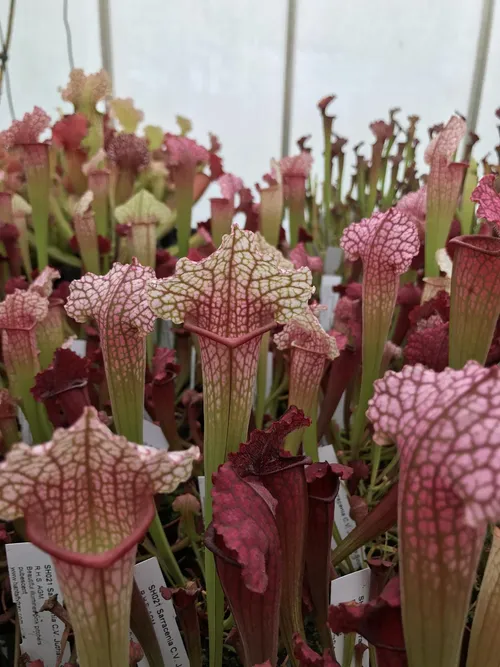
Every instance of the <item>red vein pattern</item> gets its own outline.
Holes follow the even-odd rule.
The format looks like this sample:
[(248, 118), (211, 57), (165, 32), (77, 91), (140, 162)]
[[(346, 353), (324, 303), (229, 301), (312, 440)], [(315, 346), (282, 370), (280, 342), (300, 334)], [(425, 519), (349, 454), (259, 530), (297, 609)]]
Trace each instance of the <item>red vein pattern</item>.
[(51, 267), (45, 267), (39, 274), (32, 283), (29, 290), (36, 292), (45, 297), (50, 297), (53, 290), (53, 282), (59, 279), (60, 275), (59, 271)]
[(62, 300), (53, 299), (49, 299), (49, 307), (47, 316), (37, 325), (36, 334), (37, 342), (40, 352), (40, 367), (43, 369), (49, 366), (53, 359), (54, 354), (57, 349), (64, 345), (67, 339), (65, 328), (65, 313)]
[(39, 350), (39, 364), (42, 370), (48, 367), (52, 361), (55, 350), (64, 344), (65, 338), (63, 300), (58, 298), (50, 298), (53, 291), (53, 281), (60, 279), (60, 272), (50, 267), (45, 267), (29, 287), (29, 291), (35, 292), (49, 299), (48, 304), (48, 311), (46, 317), (36, 324), (36, 337)]
[(473, 359), (484, 365), (488, 354), (500, 312), (500, 239), (496, 237), (473, 235), (457, 237), (451, 240), (450, 245), (454, 250), (452, 282), (450, 305), (450, 365), (455, 368), (461, 368), (468, 360)]
[[(260, 340), (264, 332), (272, 328), (276, 322), (283, 323), (303, 311), (312, 292), (310, 271), (305, 268), (295, 271), (282, 268), (271, 254), (261, 254), (262, 243), (253, 233), (240, 230), (235, 225), (230, 235), (225, 236), (220, 248), (205, 260), (196, 263), (184, 258), (177, 262), (175, 275), (171, 278), (149, 281), (148, 296), (151, 308), (160, 318), (173, 320), (199, 335), (204, 381), (205, 417), (208, 428), (208, 450), (215, 445), (216, 437), (210, 437), (211, 422), (221, 424), (221, 442), (224, 452), (218, 463), (222, 462), (229, 451), (235, 451), (240, 443), (245, 440), (252, 400)], [(229, 423), (230, 436), (226, 435)]]
[(363, 265), (362, 310), (362, 350), (363, 368), (361, 392), (353, 432), (353, 442), (355, 448), (359, 446), (362, 438), (365, 422), (364, 416), (368, 400), (372, 396), (372, 384), (379, 376), (383, 353), (393, 315), (399, 284), (399, 276), (409, 269), (413, 258), (419, 251), (420, 244), (417, 230), (411, 219), (404, 213), (396, 208), (391, 208), (385, 213), (377, 213), (369, 219), (365, 219), (358, 223), (353, 223), (344, 230), (340, 243), (348, 260), (353, 261), (361, 259)]
[(213, 239), (215, 247), (219, 246), (224, 234), (230, 233), (234, 212), (234, 205), (232, 201), (226, 198), (210, 198), (210, 227), (211, 235)]
[(82, 323), (95, 318), (99, 332), (115, 423), (118, 431), (133, 441), (142, 442), (143, 405), (145, 374), (145, 336), (152, 331), (156, 319), (148, 305), (146, 298), (146, 285), (148, 280), (154, 277), (154, 271), (149, 267), (144, 267), (134, 258), (131, 264), (123, 265), (116, 262), (106, 275), (100, 276), (88, 273), (78, 280), (71, 282), (70, 292), (65, 308), (69, 316)]
[(17, 422), (17, 404), (10, 392), (6, 389), (0, 389), (0, 430), (2, 437), (2, 445), (0, 450), (3, 456), (10, 449), (13, 444), (19, 441), (19, 436)]
[[(305, 308), (312, 291), (310, 270), (304, 268), (297, 271), (283, 269), (273, 255), (260, 253), (261, 244), (252, 232), (243, 231), (234, 225), (231, 234), (224, 236), (220, 247), (209, 257), (197, 263), (183, 257), (177, 262), (175, 274), (170, 278), (148, 281), (148, 298), (152, 311), (162, 318), (171, 320), (198, 335), (203, 373), (205, 430), (204, 435), (204, 448), (206, 484), (205, 519), (210, 522), (212, 514), (211, 484), (213, 474), (226, 459), (229, 452), (236, 451), (240, 443), (246, 440), (253, 397), (259, 350), (263, 334), (271, 329), (276, 323), (284, 323)], [(215, 629), (222, 626), (223, 607), (216, 583), (213, 559), (206, 559), (207, 596), (212, 622), (210, 626), (211, 650), (215, 652), (222, 650), (222, 636)]]
[(445, 246), (453, 216), (455, 211), (464, 173), (467, 167), (467, 163), (456, 163), (451, 161), (460, 143), (466, 132), (466, 122), (458, 116), (452, 116), (444, 128), (439, 133), (435, 135), (425, 152), (425, 161), (430, 167), (427, 189), (426, 252), (426, 277), (439, 276), (435, 255), (436, 251)]
[(48, 311), (48, 299), (42, 296), (38, 292), (31, 290), (25, 291), (17, 289), (0, 304), (0, 327), (3, 331), (2, 338), (2, 351), (10, 388), (14, 396), (23, 398), (24, 393), (33, 383), (34, 376), (39, 371), (38, 352), (36, 337), (36, 325), (47, 317)]
[(288, 156), (281, 159), (279, 163), (279, 170), (274, 167), (272, 175), (282, 180), (283, 188), (283, 196), (289, 207), (290, 219), (290, 243), (291, 247), (295, 247), (298, 241), (298, 236), (299, 228), (304, 226), (304, 212), (306, 192), (306, 180), (308, 176), (312, 165), (313, 159), (311, 154), (307, 152), (302, 152), (297, 156)]
[(269, 661), (276, 666), (278, 645), (279, 609), (281, 589), (281, 554), (279, 537), (274, 514), (276, 502), (268, 491), (261, 484), (240, 478), (230, 463), (225, 463), (214, 476), (213, 499), (213, 529), (208, 531), (207, 547), (215, 553), (218, 573), (238, 628), (244, 652), (245, 667)]
[(481, 178), (477, 186), (472, 193), (471, 197), (471, 201), (478, 203), (477, 212), (477, 217), (486, 219), (489, 223), (496, 223), (500, 222), (500, 195), (495, 188), (496, 174), (487, 174)]
[(476, 570), (488, 522), (497, 522), (500, 516), (500, 368), (485, 369), (475, 362), (470, 362), (461, 370), (446, 369), (439, 374), (420, 365), (404, 367), (400, 373), (389, 372), (375, 383), (375, 394), (370, 403), (367, 415), (374, 427), (374, 440), (379, 444), (395, 441), (401, 454), (399, 493), (398, 528), (400, 543), (404, 631), (410, 667), (457, 667), (463, 630)]
[(94, 197), (93, 193), (89, 190), (79, 200), (74, 210), (73, 223), (78, 246), (83, 262), (85, 270), (95, 273), (99, 273), (100, 268), (99, 263), (99, 255), (97, 230), (93, 211), (91, 207)]
[(305, 192), (305, 184), (313, 163), (313, 158), (311, 154), (307, 152), (302, 152), (298, 155), (294, 156), (286, 156), (279, 161), (279, 166), (283, 183), (284, 193), (285, 199), (296, 197), (301, 197)]
[(46, 130), (50, 125), (50, 117), (44, 110), (37, 106), (35, 106), (32, 112), (26, 112), (21, 120), (14, 120), (9, 128), (0, 134), (0, 141), (6, 148), (10, 148), (25, 144), (34, 144), (38, 143), (40, 134)]
[(427, 205), (427, 186), (424, 186), (415, 192), (411, 192), (402, 197), (401, 200), (397, 203), (396, 208), (402, 211), (409, 216), (416, 226), (419, 233), (419, 237), (423, 241), (425, 234), (425, 224)]
[[(312, 417), (317, 404), (318, 393), (326, 362), (335, 359), (339, 354), (335, 338), (327, 334), (322, 328), (312, 309), (308, 308), (285, 325), (282, 331), (274, 336), (274, 340), (279, 350), (290, 349), (289, 383), (289, 406), (295, 405), (304, 412), (307, 417)], [(290, 434), (286, 447), (293, 453), (297, 453), (302, 437), (304, 429), (299, 429)]]
[(136, 546), (145, 533), (154, 514), (153, 493), (170, 493), (190, 476), (193, 462), (198, 456), (198, 449), (194, 447), (184, 452), (171, 453), (133, 444), (120, 436), (113, 435), (101, 421), (95, 409), (89, 407), (71, 428), (55, 430), (52, 441), (38, 446), (16, 445), (0, 466), (0, 515), (10, 520), (24, 515), (28, 537), (33, 543), (53, 557), (57, 574), (75, 633), (80, 667), (121, 667), (128, 662), (130, 604)]

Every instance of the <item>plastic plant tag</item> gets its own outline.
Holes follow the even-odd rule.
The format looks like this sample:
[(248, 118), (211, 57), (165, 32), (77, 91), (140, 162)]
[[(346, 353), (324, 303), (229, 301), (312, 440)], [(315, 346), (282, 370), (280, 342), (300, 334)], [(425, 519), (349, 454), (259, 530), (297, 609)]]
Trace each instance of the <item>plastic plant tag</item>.
[(266, 399), (270, 394), (272, 385), (273, 377), (273, 354), (270, 350), (267, 355), (266, 378), (266, 388), (265, 393)]
[(342, 280), (340, 276), (332, 275), (323, 275), (321, 280), (320, 297), (320, 301), (321, 305), (326, 306), (326, 310), (320, 311), (318, 315), (321, 325), (327, 331), (331, 329), (333, 322), (333, 315), (336, 304), (338, 300), (338, 294), (332, 291), (332, 288), (341, 284)]
[(340, 266), (342, 260), (343, 252), (341, 248), (332, 246), (327, 246), (326, 253), (324, 263), (324, 274), (332, 274), (336, 273)]
[[(369, 601), (369, 593), (371, 572), (369, 568), (366, 568), (331, 581), (331, 595), (330, 604), (335, 605), (345, 602), (352, 602), (363, 603)], [(344, 635), (338, 635), (332, 634), (336, 658), (339, 663), (343, 665)], [(363, 655), (362, 662), (362, 667), (369, 667), (369, 654), (366, 650)], [(356, 634), (356, 644), (363, 642), (362, 636)], [(353, 657), (351, 667), (355, 667), (355, 661)]]
[[(341, 538), (344, 539), (357, 525), (350, 516), (350, 505), (346, 488), (342, 481), (335, 502), (335, 507), (334, 520)], [(318, 448), (319, 461), (324, 461), (333, 464), (339, 464), (333, 445), (323, 445)], [(350, 559), (353, 566), (356, 570), (360, 570), (363, 566), (364, 554), (361, 548), (351, 554)]]
[(87, 345), (87, 341), (82, 339), (76, 339), (72, 340), (69, 348), (79, 356), (83, 358), (86, 354)]
[(157, 425), (153, 423), (150, 419), (144, 418), (143, 423), (143, 444), (160, 450), (169, 450), (169, 445), (161, 428)]
[(21, 438), (22, 442), (29, 445), (33, 444), (33, 439), (30, 427), (28, 422), (24, 414), (20, 408), (18, 408), (17, 413), (17, 418), (20, 424)]
[(205, 497), (205, 487), (206, 489), (205, 480), (205, 476), (198, 476), (198, 482), (200, 498), (201, 508), (203, 520), (204, 520)]
[(165, 600), (160, 593), (160, 588), (165, 586), (165, 581), (158, 562), (156, 558), (151, 558), (136, 565), (134, 569), (134, 577), (143, 598), (147, 606), (150, 616), (160, 647), (163, 659), (166, 667), (189, 667), (189, 662), (177, 623), (172, 600)]
[[(61, 593), (51, 558), (46, 554), (30, 543), (6, 544), (7, 561), (13, 601), (16, 602), (22, 637), (22, 652), (28, 654), (32, 662), (39, 660), (43, 661), (45, 665), (55, 665), (60, 655), (61, 649), (61, 641), (64, 630), (64, 623), (47, 611), (39, 611), (45, 601), (53, 595), (58, 594), (58, 600), (62, 603)], [(68, 645), (64, 652), (63, 663), (70, 659), (70, 653)]]
[(172, 328), (172, 324), (170, 320), (160, 320), (159, 324), (158, 345), (160, 347), (174, 348), (174, 336)]

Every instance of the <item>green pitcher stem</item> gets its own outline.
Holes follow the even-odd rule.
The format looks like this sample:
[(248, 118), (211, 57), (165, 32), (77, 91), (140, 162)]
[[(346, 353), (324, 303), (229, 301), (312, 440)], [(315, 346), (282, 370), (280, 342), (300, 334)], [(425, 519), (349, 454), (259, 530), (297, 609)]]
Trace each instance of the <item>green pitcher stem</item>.
[(380, 466), (381, 454), (381, 446), (372, 443), (371, 456), (371, 468), (370, 485), (368, 491), (367, 498), (367, 502), (369, 506), (371, 503), (376, 484), (378, 472)]
[(459, 212), (459, 216), (461, 225), (461, 231), (463, 235), (467, 235), (471, 233), (474, 222), (475, 204), (470, 198), (474, 189), (478, 185), (477, 166), (477, 162), (471, 157), (464, 182), (461, 207)]
[(22, 396), (22, 410), (29, 424), (34, 444), (39, 444), (50, 440), (52, 430), (44, 407), (42, 404), (38, 404), (29, 390)]
[(303, 436), (303, 450), (305, 455), (310, 457), (313, 462), (319, 462), (318, 446), (317, 439), (317, 421), (318, 399), (318, 394), (317, 391), (313, 402), (310, 417), (311, 421), (311, 425), (305, 429)]
[(436, 230), (431, 230), (428, 225), (426, 225), (425, 248), (425, 277), (438, 277), (440, 274), (440, 270), (436, 258), (436, 252), (443, 246), (439, 240)]
[(97, 248), (88, 248), (84, 249), (80, 248), (82, 260), (86, 271), (99, 275), (101, 273), (99, 256)]
[(323, 208), (324, 228), (328, 238), (330, 237), (331, 225), (331, 195), (332, 187), (331, 183), (332, 177), (332, 151), (331, 140), (332, 124), (333, 118), (324, 114), (323, 119), (324, 151), (324, 169), (323, 192)]
[(185, 182), (178, 186), (176, 204), (176, 224), (177, 234), (178, 256), (180, 258), (188, 255), (189, 248), (189, 241), (191, 234), (191, 220), (193, 201), (194, 197), (193, 192), (193, 180)]
[[(125, 555), (122, 560), (104, 569), (74, 565), (70, 571), (65, 563), (54, 557), (54, 565), (74, 631), (79, 667), (122, 667), (128, 664), (131, 599), (135, 553), (135, 548), (134, 553)], [(75, 582), (79, 582), (85, 593), (74, 592)], [(116, 598), (116, 581), (120, 582), (119, 594), (120, 598)], [(67, 575), (67, 571), (73, 572), (74, 580)]]
[(103, 194), (99, 195), (94, 195), (94, 199), (92, 203), (92, 207), (94, 212), (97, 234), (107, 238), (108, 234), (108, 228), (109, 224), (108, 219), (108, 198), (107, 194)]
[(129, 440), (136, 443), (143, 443), (143, 419), (146, 349), (146, 339), (142, 336), (138, 338), (132, 335), (127, 338), (124, 334), (121, 343), (127, 346), (126, 352), (128, 357), (127, 363), (133, 365), (136, 370), (131, 370), (127, 373), (117, 372), (115, 366), (123, 351), (115, 349), (114, 345), (108, 341), (102, 348), (115, 428), (117, 433), (124, 436)]
[(450, 243), (454, 246), (454, 268), (451, 282), (449, 340), (449, 366), (459, 370), (471, 359), (483, 365), (486, 363), (500, 311), (500, 241), (497, 237), (474, 236), (460, 237)]
[(325, 356), (297, 347), (293, 347), (290, 351), (289, 389), (288, 406), (295, 406), (304, 412), (305, 416), (311, 420), (311, 425), (291, 432), (286, 438), (284, 448), (294, 455), (298, 453), (302, 441), (304, 449), (307, 445), (308, 450), (307, 454), (316, 461), (318, 460), (317, 445), (317, 417), (319, 388), (324, 369)]
[(294, 198), (290, 198), (289, 205), (290, 236), (290, 247), (293, 248), (297, 245), (299, 228), (304, 225), (304, 201)]
[(369, 191), (366, 203), (365, 215), (368, 217), (372, 214), (375, 206), (377, 195), (377, 187), (380, 176), (380, 172), (382, 163), (382, 156), (383, 142), (377, 140), (373, 146), (372, 151), (372, 162), (369, 174)]
[(393, 281), (388, 277), (382, 284), (367, 273), (364, 278), (363, 287), (363, 317), (362, 372), (361, 385), (358, 403), (355, 413), (351, 437), (351, 458), (356, 460), (363, 442), (366, 422), (366, 412), (369, 401), (373, 394), (373, 384), (380, 376), (380, 370), (385, 344), (388, 338), (397, 291), (398, 281), (395, 277)]
[(270, 332), (264, 334), (260, 346), (257, 376), (257, 388), (255, 414), (256, 428), (261, 429), (263, 424), (263, 419), (265, 411), (266, 397), (267, 373), (267, 367)]
[(29, 363), (18, 364), (12, 358), (9, 365), (11, 370), (8, 372), (9, 384), (13, 396), (21, 400), (21, 407), (24, 415), (29, 423), (30, 429), (34, 444), (38, 444), (50, 440), (52, 429), (46, 413), (45, 407), (36, 401), (31, 391), (34, 384), (34, 377), (39, 372), (40, 368), (37, 360), (31, 359)]
[(54, 195), (50, 195), (50, 211), (57, 226), (58, 230), (66, 243), (74, 236), (74, 232), (70, 224), (66, 219), (62, 211), (59, 203), (57, 199)]
[(35, 236), (37, 261), (37, 267), (40, 271), (48, 265), (48, 229), (49, 207), (49, 182), (45, 183), (40, 177), (38, 173), (33, 173), (27, 168), (26, 172), (28, 192), (32, 209), (32, 222)]
[(262, 190), (260, 194), (261, 198), (260, 211), (260, 230), (267, 242), (275, 248), (278, 244), (283, 212), (283, 195), (281, 186), (276, 185)]
[(203, 577), (205, 576), (205, 571), (204, 560), (199, 548), (198, 545), (200, 538), (196, 530), (196, 528), (193, 515), (191, 513), (189, 516), (184, 518), (184, 529), (189, 540), (199, 566)]
[(158, 512), (156, 512), (155, 516), (149, 527), (149, 532), (153, 540), (155, 546), (160, 557), (164, 562), (168, 570), (170, 576), (173, 582), (176, 586), (181, 587), (185, 586), (186, 581), (180, 569), (169, 542), (165, 534)]
[[(226, 459), (229, 453), (237, 451), (239, 445), (247, 439), (248, 426), (253, 396), (253, 385), (243, 373), (251, 373), (243, 364), (234, 361), (233, 350), (217, 343), (219, 354), (228, 356), (226, 367), (229, 369), (229, 377), (220, 378), (217, 374), (212, 376), (212, 359), (214, 342), (199, 336), (203, 375), (205, 427), (204, 440), (204, 460), (206, 491), (205, 500), (205, 522), (207, 526), (212, 520), (212, 476)], [(210, 654), (210, 667), (221, 667), (223, 647), (224, 595), (217, 573), (213, 554), (207, 550), (205, 557), (205, 566)], [(250, 394), (242, 398), (242, 392)]]

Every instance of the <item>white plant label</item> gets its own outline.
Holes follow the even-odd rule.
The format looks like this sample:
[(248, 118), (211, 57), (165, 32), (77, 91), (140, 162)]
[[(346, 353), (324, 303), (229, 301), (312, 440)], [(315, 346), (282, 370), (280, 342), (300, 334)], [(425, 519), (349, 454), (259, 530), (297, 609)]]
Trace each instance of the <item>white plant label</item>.
[(201, 508), (203, 520), (204, 520), (205, 506), (205, 499), (206, 491), (205, 476), (199, 476), (198, 478), (198, 482)]
[(343, 250), (339, 247), (332, 246), (328, 246), (326, 250), (325, 258), (324, 263), (324, 274), (335, 274), (338, 270), (342, 261), (343, 254)]
[(136, 565), (134, 569), (134, 577), (147, 607), (166, 667), (189, 667), (189, 662), (177, 622), (172, 600), (165, 600), (160, 593), (160, 589), (165, 583), (160, 567), (156, 558), (151, 558)]
[(70, 349), (79, 356), (83, 358), (86, 354), (87, 345), (87, 341), (82, 339), (73, 339), (70, 345)]
[[(60, 654), (64, 623), (48, 611), (38, 612), (44, 603), (50, 596), (58, 594), (58, 601), (62, 604), (63, 600), (52, 560), (49, 555), (40, 550), (31, 543), (6, 544), (6, 552), (13, 599), (17, 606), (22, 638), (21, 650), (30, 656), (31, 661), (42, 660), (45, 665), (55, 665)], [(151, 558), (136, 565), (134, 569), (134, 577), (148, 609), (166, 667), (189, 667), (189, 662), (177, 623), (172, 600), (164, 600), (159, 589), (166, 584), (156, 558)], [(68, 645), (64, 653), (63, 662), (70, 660), (70, 651)], [(139, 662), (139, 667), (148, 667), (148, 662), (146, 658)], [(131, 631), (130, 638), (138, 642)]]
[(21, 434), (20, 432), (22, 442), (29, 445), (33, 444), (33, 440), (31, 432), (29, 423), (21, 409), (18, 406), (17, 411), (17, 418), (19, 422)]
[[(370, 568), (366, 568), (331, 581), (331, 591), (330, 604), (335, 605), (346, 602), (352, 602), (363, 603), (368, 602), (369, 598), (370, 579), (371, 573)], [(337, 635), (332, 633), (336, 659), (341, 664), (343, 664), (344, 640), (344, 635)], [(362, 663), (363, 667), (369, 667), (369, 654), (366, 650), (363, 654)], [(360, 635), (356, 635), (356, 644), (363, 643), (368, 644)], [(354, 657), (350, 667), (355, 667)]]
[[(53, 595), (58, 594), (58, 601), (62, 603), (62, 595), (51, 558), (46, 554), (30, 543), (6, 544), (6, 550), (13, 601), (16, 603), (22, 637), (21, 648), (23, 653), (27, 653), (30, 657), (31, 661), (42, 660), (45, 665), (55, 665), (61, 652), (61, 643), (64, 630), (64, 623), (48, 611), (39, 611), (45, 601)], [(63, 663), (70, 659), (70, 651), (67, 645), (63, 657)]]
[(320, 323), (324, 330), (331, 330), (333, 323), (333, 315), (339, 296), (338, 294), (332, 291), (332, 288), (341, 284), (342, 280), (340, 276), (330, 275), (323, 275), (322, 278), (320, 290), (320, 301), (321, 305), (326, 306), (326, 310), (323, 310), (318, 313)]
[[(344, 539), (357, 525), (350, 516), (350, 505), (347, 490), (344, 483), (342, 481), (335, 501), (334, 520), (339, 532), (341, 538)], [(334, 464), (339, 464), (333, 445), (327, 445), (318, 447), (319, 460)], [(358, 570), (363, 567), (364, 553), (362, 549), (358, 549), (350, 555), (350, 560), (354, 568)]]
[(143, 418), (143, 444), (160, 450), (169, 450), (169, 445), (165, 437), (161, 428), (150, 420)]
[(160, 320), (159, 324), (158, 347), (174, 348), (174, 336), (172, 326), (172, 322), (165, 320)]
[(273, 354), (270, 350), (267, 355), (266, 376), (266, 392), (265, 394), (266, 398), (269, 397), (271, 390), (273, 379)]

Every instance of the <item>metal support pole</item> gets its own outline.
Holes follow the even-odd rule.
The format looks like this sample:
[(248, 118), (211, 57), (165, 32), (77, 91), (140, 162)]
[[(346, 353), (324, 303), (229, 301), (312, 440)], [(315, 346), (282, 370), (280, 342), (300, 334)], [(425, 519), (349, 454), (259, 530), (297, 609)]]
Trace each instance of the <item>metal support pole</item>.
[(281, 157), (288, 156), (290, 148), (290, 140), (292, 109), (292, 98), (294, 78), (295, 50), (297, 11), (297, 0), (288, 0), (286, 40), (285, 51), (285, 65), (284, 88), (283, 102), (282, 125), (281, 152)]
[(112, 91), (114, 91), (114, 83), (112, 55), (111, 27), (110, 8), (109, 0), (98, 0), (99, 9), (100, 40), (102, 65), (109, 75)]
[(469, 132), (476, 132), (477, 123), (481, 100), (489, 50), (495, 0), (483, 0), (480, 28), (478, 38), (476, 50), (476, 56), (467, 112), (467, 128)]

